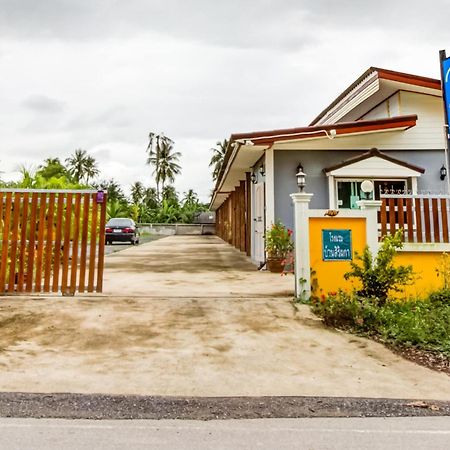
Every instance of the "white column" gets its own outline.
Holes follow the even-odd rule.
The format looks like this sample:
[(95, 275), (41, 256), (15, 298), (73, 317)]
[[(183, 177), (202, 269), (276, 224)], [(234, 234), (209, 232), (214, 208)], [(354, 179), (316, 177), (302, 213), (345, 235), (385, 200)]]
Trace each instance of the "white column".
[(359, 208), (366, 213), (366, 241), (369, 248), (373, 254), (377, 253), (379, 245), (378, 234), (378, 212), (381, 208), (382, 202), (377, 200), (361, 200), (356, 202)]
[(294, 205), (295, 242), (295, 292), (297, 297), (303, 296), (309, 298), (311, 294), (310, 265), (310, 252), (309, 229), (309, 204), (314, 194), (308, 193), (295, 193), (291, 194)]
[(329, 199), (329, 209), (338, 209), (337, 205), (335, 193), (335, 180), (334, 176), (330, 175), (328, 175), (328, 179)]
[(274, 152), (273, 148), (270, 148), (265, 151), (265, 192), (266, 196), (265, 200), (266, 204), (265, 205), (266, 209), (265, 216), (266, 221), (265, 222), (266, 228), (270, 228), (273, 223), (275, 223), (275, 209), (274, 186)]

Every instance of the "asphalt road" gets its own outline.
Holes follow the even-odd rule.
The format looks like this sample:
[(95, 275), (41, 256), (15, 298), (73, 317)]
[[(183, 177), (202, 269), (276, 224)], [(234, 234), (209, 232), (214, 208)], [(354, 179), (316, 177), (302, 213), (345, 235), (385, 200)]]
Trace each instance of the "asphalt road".
[(0, 419), (0, 449), (16, 450), (33, 449), (57, 450), (90, 449), (124, 449), (130, 450), (147, 448), (158, 449), (235, 449), (338, 449), (354, 450), (369, 449), (425, 449), (429, 450), (449, 448), (450, 438), (450, 417), (434, 417), (432, 418), (400, 418), (276, 419), (213, 421), (206, 422), (196, 421), (159, 421), (149, 420), (109, 421), (47, 419)]

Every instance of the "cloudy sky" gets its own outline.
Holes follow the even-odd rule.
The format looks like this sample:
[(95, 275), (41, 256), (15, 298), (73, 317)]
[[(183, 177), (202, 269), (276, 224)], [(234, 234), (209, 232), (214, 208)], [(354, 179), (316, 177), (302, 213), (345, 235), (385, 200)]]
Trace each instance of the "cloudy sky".
[(151, 169), (145, 165), (148, 131), (163, 132), (176, 141), (176, 150), (181, 151), (183, 172), (175, 184), (180, 193), (193, 187), (204, 201), (208, 199), (212, 186), (208, 162), (215, 142), (236, 132), (306, 125), (351, 82), (370, 66), (375, 66), (439, 78), (438, 50), (446, 47), (450, 53), (450, 29), (447, 22), (448, 0), (377, 0), (226, 0), (0, 0), (0, 168), (5, 179), (11, 179), (20, 164), (35, 165), (49, 156), (65, 159), (76, 148), (86, 149), (99, 160), (103, 178), (113, 177), (126, 186), (137, 180), (152, 186)]

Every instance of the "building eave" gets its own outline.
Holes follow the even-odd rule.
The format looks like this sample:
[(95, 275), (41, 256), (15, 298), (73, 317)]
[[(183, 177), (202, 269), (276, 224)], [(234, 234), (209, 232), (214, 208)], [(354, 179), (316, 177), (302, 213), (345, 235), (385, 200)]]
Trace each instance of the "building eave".
[(441, 93), (441, 80), (410, 74), (374, 67), (370, 67), (356, 80), (346, 89), (329, 105), (310, 123), (310, 126), (314, 126), (325, 120), (327, 116), (334, 115), (333, 109), (338, 110), (337, 106), (341, 103), (347, 103), (367, 89), (375, 82), (384, 80), (396, 82), (405, 85), (415, 86), (427, 90), (432, 89), (437, 93)]

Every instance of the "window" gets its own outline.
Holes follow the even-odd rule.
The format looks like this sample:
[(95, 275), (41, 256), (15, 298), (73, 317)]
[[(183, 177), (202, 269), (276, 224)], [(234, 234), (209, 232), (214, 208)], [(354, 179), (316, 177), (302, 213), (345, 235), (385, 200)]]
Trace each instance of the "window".
[(363, 199), (374, 200), (372, 199), (380, 200), (380, 191), (385, 192), (386, 190), (398, 192), (398, 190), (404, 190), (406, 187), (406, 180), (371, 180), (374, 184), (374, 191), (367, 196), (361, 189), (361, 184), (363, 179), (348, 180), (337, 180), (337, 207), (343, 209), (358, 209), (356, 202)]

